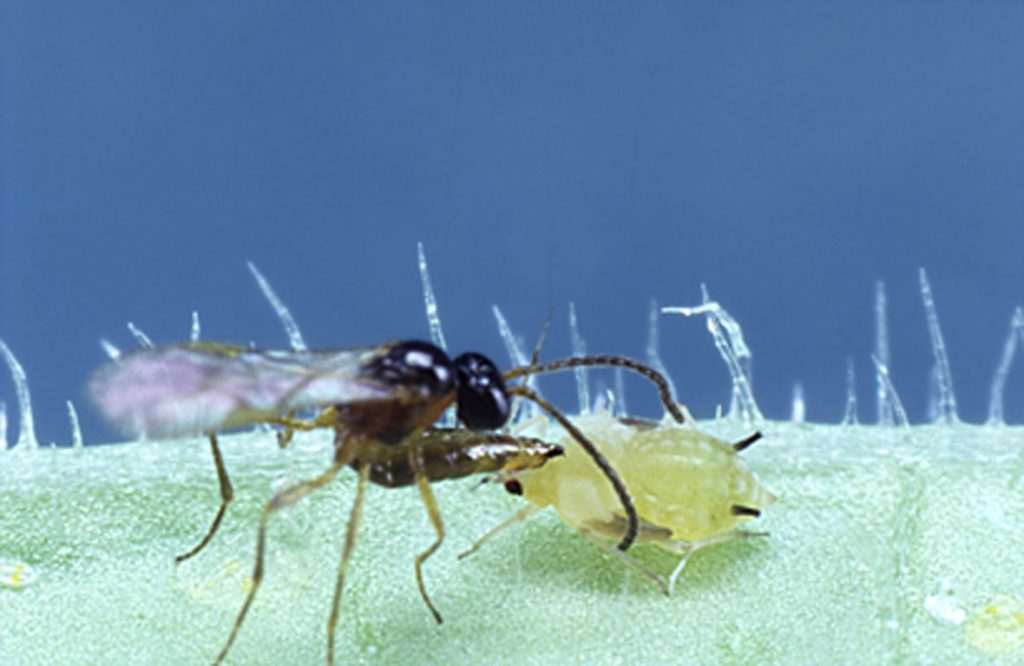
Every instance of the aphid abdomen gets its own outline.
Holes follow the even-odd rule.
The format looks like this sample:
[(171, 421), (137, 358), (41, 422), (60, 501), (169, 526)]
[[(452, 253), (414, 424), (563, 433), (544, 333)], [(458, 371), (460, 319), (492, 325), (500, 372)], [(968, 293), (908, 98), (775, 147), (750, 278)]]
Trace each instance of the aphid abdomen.
[[(402, 487), (417, 483), (411, 456), (417, 456), (423, 473), (430, 482), (460, 478), (481, 473), (517, 472), (541, 467), (551, 458), (562, 454), (562, 448), (537, 439), (490, 433), (481, 433), (460, 429), (429, 429), (415, 439), (397, 446), (377, 445), (365, 451), (365, 459), (370, 461), (370, 482), (389, 487)], [(358, 468), (362, 455), (351, 463), (354, 468)]]
[(734, 512), (734, 505), (755, 509), (775, 501), (774, 497), (763, 488), (731, 445), (700, 431), (669, 426), (655, 430), (637, 431), (630, 443), (638, 454), (622, 456), (625, 478), (635, 481), (630, 487), (643, 520), (672, 529), (672, 539), (696, 541), (731, 530), (749, 519), (752, 515)]
[[(735, 512), (734, 505), (756, 510), (774, 501), (774, 496), (761, 486), (731, 445), (698, 430), (666, 424), (651, 428), (622, 423), (605, 413), (578, 419), (577, 424), (585, 430), (623, 479), (637, 508), (641, 523), (658, 529), (640, 530), (639, 539), (645, 541), (697, 541), (732, 530), (753, 516), (750, 512)], [(620, 502), (603, 478), (595, 474), (581, 450), (570, 439), (562, 439), (567, 454), (533, 473), (522, 475), (523, 496), (537, 506), (553, 505), (568, 526), (589, 531), (608, 539), (620, 538), (625, 528)]]

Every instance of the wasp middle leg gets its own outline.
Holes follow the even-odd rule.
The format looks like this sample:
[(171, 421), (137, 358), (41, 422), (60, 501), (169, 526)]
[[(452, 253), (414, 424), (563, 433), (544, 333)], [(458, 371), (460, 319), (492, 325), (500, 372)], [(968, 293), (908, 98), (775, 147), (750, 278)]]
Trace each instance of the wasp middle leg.
[(350, 513), (342, 555), (339, 562), (334, 593), (328, 623), (327, 662), (329, 666), (334, 664), (334, 655), (335, 633), (339, 617), (347, 566), (356, 543), (362, 518), (366, 483), (369, 477), (370, 465), (362, 464), (359, 468), (356, 496)]

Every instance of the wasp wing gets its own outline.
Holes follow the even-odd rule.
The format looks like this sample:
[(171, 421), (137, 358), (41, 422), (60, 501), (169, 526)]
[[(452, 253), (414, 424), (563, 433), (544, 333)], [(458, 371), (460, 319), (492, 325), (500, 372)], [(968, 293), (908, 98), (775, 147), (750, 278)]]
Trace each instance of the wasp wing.
[(393, 389), (360, 374), (365, 365), (387, 350), (389, 346), (361, 349), (295, 352), (250, 350), (240, 347), (204, 343), (143, 349), (128, 353), (99, 369), (89, 381), (89, 393), (109, 421), (131, 433), (157, 437), (170, 437), (252, 424), (289, 413), (360, 401), (387, 399), (393, 397)]

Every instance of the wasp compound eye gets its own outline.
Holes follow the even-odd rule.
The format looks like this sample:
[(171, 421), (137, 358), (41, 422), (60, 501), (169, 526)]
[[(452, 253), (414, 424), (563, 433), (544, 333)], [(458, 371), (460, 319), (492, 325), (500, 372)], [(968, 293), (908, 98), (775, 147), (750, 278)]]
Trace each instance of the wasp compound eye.
[(461, 355), (454, 360), (457, 376), (457, 413), (459, 420), (472, 430), (491, 430), (499, 428), (507, 422), (510, 415), (510, 404), (502, 374), (490, 360), (481, 354), (469, 352)]
[(429, 395), (438, 395), (447, 393), (456, 387), (452, 364), (445, 352), (432, 344), (421, 341), (404, 341), (396, 344), (383, 355), (373, 361), (364, 372), (373, 378), (391, 386), (400, 386)]

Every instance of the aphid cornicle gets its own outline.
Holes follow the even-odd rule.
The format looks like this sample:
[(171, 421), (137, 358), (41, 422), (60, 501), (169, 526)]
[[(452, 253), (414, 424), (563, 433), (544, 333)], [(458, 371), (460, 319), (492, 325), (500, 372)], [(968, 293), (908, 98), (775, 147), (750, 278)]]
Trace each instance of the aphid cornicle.
[[(484, 535), (462, 558), (472, 553), (500, 532), (551, 505), (566, 524), (578, 530), (582, 536), (655, 582), (667, 595), (690, 555), (700, 548), (762, 533), (735, 529), (760, 514), (762, 508), (776, 501), (776, 497), (762, 486), (738, 455), (761, 436), (757, 432), (731, 445), (696, 428), (636, 419), (615, 419), (605, 411), (575, 419), (628, 486), (639, 516), (640, 527), (637, 539), (681, 556), (679, 564), (667, 579), (627, 553), (612, 548), (607, 542), (619, 539), (627, 526), (619, 506), (587, 465), (580, 449), (567, 439), (560, 440), (566, 454), (541, 467), (519, 472), (499, 472), (494, 475), (511, 493), (520, 495), (530, 503), (506, 522)], [(549, 439), (545, 424), (538, 422), (540, 438)]]
[[(90, 393), (109, 420), (132, 432), (159, 438), (208, 432), (221, 492), (221, 505), (205, 536), (195, 547), (177, 558), (179, 562), (200, 552), (213, 537), (234, 494), (214, 432), (262, 422), (285, 427), (281, 442), (286, 444), (295, 430), (330, 428), (336, 433), (333, 463), (320, 475), (282, 490), (267, 502), (260, 517), (251, 587), (216, 663), (222, 661), (236, 638), (262, 581), (265, 552), (265, 531), (270, 514), (330, 482), (346, 465), (358, 469), (358, 481), (338, 570), (328, 627), (327, 660), (333, 663), (334, 637), (347, 565), (356, 541), (367, 480), (391, 486), (416, 484), (437, 537), (414, 561), (419, 592), (437, 622), (442, 620), (423, 586), (422, 565), (444, 541), (444, 527), (429, 482), (481, 472), (512, 474), (538, 467), (562, 450), (534, 439), (482, 432), (503, 427), (509, 418), (511, 395), (530, 399), (553, 417), (588, 454), (619, 501), (625, 525), (618, 548), (624, 552), (635, 539), (640, 524), (629, 493), (611, 465), (563, 414), (525, 385), (507, 386), (506, 380), (587, 365), (616, 365), (641, 373), (657, 385), (663, 403), (678, 421), (684, 420), (662, 375), (641, 363), (615, 356), (584, 357), (514, 368), (502, 374), (491, 361), (478, 353), (465, 353), (452, 360), (442, 350), (427, 342), (407, 341), (360, 349), (292, 352), (262, 351), (210, 342), (142, 349), (124, 355), (97, 371), (89, 383)], [(458, 418), (469, 430), (445, 430), (432, 425), (454, 402)], [(296, 412), (321, 410), (311, 421), (294, 419)]]

